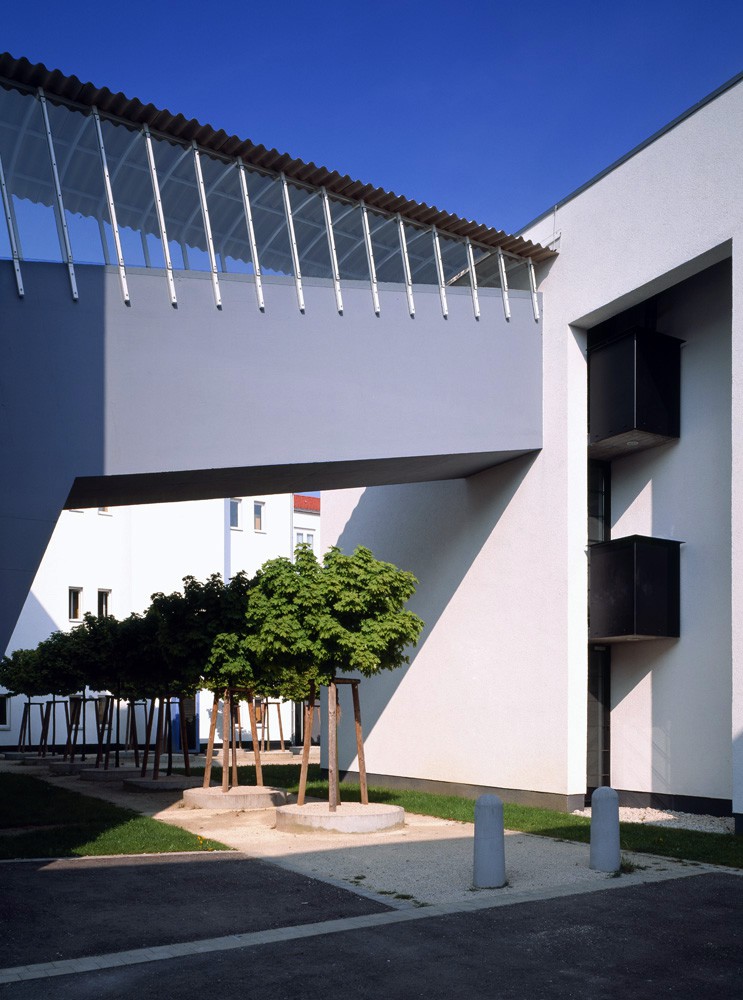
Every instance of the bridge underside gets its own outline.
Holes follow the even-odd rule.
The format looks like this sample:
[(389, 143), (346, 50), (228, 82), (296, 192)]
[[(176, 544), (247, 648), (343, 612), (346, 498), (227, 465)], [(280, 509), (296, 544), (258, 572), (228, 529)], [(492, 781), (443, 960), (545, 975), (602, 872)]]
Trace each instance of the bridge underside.
[(238, 496), (260, 495), (313, 490), (330, 490), (366, 486), (377, 486), (465, 478), (527, 453), (523, 451), (501, 451), (455, 455), (437, 455), (335, 462), (310, 462), (286, 466), (267, 466), (248, 468), (208, 469), (107, 477), (82, 477), (75, 479), (64, 508), (81, 508), (181, 501)]

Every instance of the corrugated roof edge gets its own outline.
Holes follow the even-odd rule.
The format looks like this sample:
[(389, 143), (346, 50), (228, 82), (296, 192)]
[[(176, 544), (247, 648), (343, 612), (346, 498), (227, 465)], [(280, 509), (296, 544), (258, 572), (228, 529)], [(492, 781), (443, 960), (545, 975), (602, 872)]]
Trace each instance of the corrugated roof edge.
[(102, 112), (137, 125), (147, 124), (154, 131), (181, 141), (196, 141), (199, 146), (224, 156), (241, 158), (246, 163), (269, 170), (283, 172), (289, 178), (314, 186), (320, 187), (347, 199), (365, 202), (369, 207), (400, 214), (411, 221), (428, 226), (435, 225), (441, 232), (472, 240), (487, 247), (503, 250), (538, 262), (556, 256), (554, 251), (524, 239), (418, 202), (316, 165), (264, 147), (185, 117), (126, 96), (64, 74), (58, 70), (50, 70), (41, 63), (33, 64), (25, 57), (17, 59), (7, 52), (0, 55), (0, 77), (10, 83), (33, 88), (43, 87), (47, 94), (61, 98), (83, 107), (95, 106)]
[(656, 141), (743, 80), (743, 71), (741, 71), (672, 120), (577, 188), (541, 213), (519, 229), (516, 234), (517, 236), (529, 229), (575, 198)]

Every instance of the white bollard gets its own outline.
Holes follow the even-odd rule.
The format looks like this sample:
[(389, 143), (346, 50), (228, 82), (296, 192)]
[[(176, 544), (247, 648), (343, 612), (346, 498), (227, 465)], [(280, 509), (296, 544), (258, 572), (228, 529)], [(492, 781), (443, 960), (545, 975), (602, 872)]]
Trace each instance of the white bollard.
[(590, 869), (606, 872), (617, 872), (620, 868), (621, 860), (620, 845), (618, 796), (616, 791), (609, 787), (599, 787), (592, 792), (591, 801), (590, 864)]
[(473, 884), (475, 888), (499, 888), (506, 884), (504, 836), (503, 801), (495, 794), (484, 794), (478, 798), (475, 807), (474, 858), (474, 871)]

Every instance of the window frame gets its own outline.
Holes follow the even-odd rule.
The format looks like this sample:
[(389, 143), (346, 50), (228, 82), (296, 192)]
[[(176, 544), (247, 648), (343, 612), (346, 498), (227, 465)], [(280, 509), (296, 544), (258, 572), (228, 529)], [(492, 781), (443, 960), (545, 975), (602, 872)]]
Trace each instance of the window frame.
[(265, 533), (265, 522), (264, 515), (265, 501), (253, 501), (253, 530), (257, 533)]
[[(97, 592), (97, 609), (98, 617), (106, 617), (111, 614), (110, 607), (110, 598), (112, 592), (110, 588), (99, 588)], [(105, 595), (105, 611), (101, 614), (101, 597)]]
[[(71, 587), (68, 587), (68, 620), (71, 622), (81, 622), (83, 617), (82, 608), (82, 601), (83, 587)], [(76, 615), (72, 614), (73, 610), (77, 611)]]
[[(243, 530), (243, 521), (242, 498), (232, 497), (229, 500), (228, 516), (230, 529), (239, 531)], [(235, 513), (235, 522), (233, 525), (233, 509)]]

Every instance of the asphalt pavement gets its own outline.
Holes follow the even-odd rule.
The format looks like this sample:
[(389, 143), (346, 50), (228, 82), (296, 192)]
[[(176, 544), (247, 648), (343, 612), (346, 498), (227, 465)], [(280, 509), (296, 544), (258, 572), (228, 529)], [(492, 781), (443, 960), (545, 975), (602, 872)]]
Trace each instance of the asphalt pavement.
[(137, 1000), (246, 995), (253, 1000), (371, 1000), (421, 997), (502, 998), (644, 997), (739, 998), (743, 993), (743, 900), (739, 875), (712, 872), (624, 886), (618, 878), (602, 890), (570, 892), (496, 905), (496, 896), (478, 892), (469, 903), (398, 909), (341, 887), (241, 855), (194, 856), (3, 863), (0, 867), (3, 889), (1, 994), (15, 1000), (48, 1000), (133, 997)]

